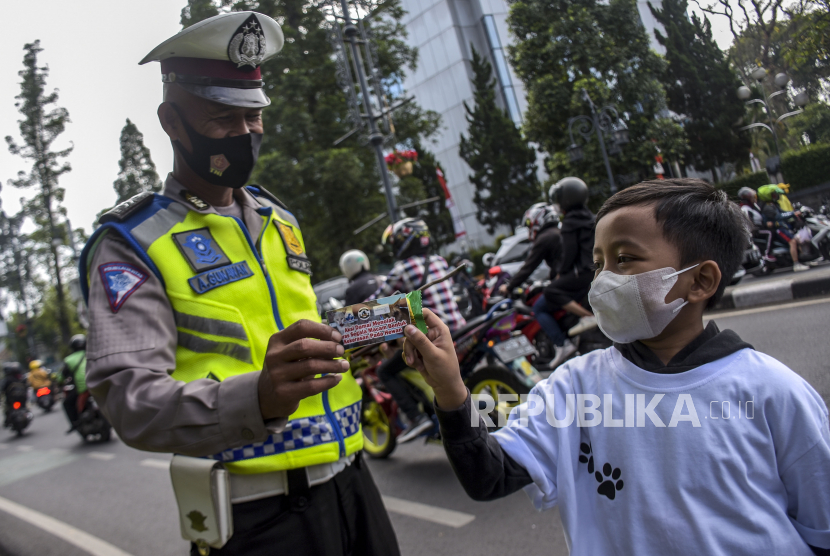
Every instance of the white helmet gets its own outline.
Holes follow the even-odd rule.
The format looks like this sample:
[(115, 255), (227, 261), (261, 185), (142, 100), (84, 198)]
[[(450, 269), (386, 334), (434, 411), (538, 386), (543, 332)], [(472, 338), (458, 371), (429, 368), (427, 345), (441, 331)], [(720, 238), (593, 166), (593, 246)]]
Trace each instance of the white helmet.
[(341, 256), (339, 264), (341, 271), (347, 278), (351, 279), (365, 269), (367, 272), (370, 268), (369, 260), (365, 253), (359, 250), (349, 250)]

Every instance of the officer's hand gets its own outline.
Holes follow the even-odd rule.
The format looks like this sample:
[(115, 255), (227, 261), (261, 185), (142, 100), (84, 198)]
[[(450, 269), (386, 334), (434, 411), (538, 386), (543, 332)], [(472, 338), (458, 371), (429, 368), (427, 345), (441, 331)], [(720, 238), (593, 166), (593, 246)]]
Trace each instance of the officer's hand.
[(406, 341), (404, 351), (407, 364), (417, 369), (434, 391), (439, 406), (445, 409), (453, 409), (463, 404), (468, 393), (461, 378), (459, 366), (449, 328), (429, 309), (424, 308), (423, 312), (428, 331), (426, 336), (412, 324), (405, 328)]
[[(258, 387), (259, 404), (262, 415), (265, 420), (289, 416), (296, 411), (301, 400), (315, 395), (332, 388), (339, 383), (342, 378), (341, 374), (349, 369), (349, 363), (344, 360), (332, 360), (344, 354), (344, 347), (338, 343), (342, 336), (337, 330), (329, 326), (307, 320), (300, 320), (282, 331), (271, 336), (265, 358), (264, 368), (260, 375)], [(315, 375), (328, 374), (316, 379)]]

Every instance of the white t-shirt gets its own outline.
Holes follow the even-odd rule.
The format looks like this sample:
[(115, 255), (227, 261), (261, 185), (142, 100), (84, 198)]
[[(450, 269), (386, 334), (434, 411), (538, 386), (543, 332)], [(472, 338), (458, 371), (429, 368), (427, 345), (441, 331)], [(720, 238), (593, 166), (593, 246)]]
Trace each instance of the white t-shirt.
[[(723, 358), (679, 374), (658, 374), (641, 369), (624, 358), (614, 347), (570, 360), (532, 390), (546, 406), (540, 414), (525, 417), (525, 427), (506, 427), (494, 434), (504, 451), (527, 470), (534, 482), (524, 488), (539, 511), (558, 506), (572, 556), (642, 555), (659, 554), (706, 556), (762, 555), (813, 556), (808, 546), (830, 547), (830, 434), (827, 408), (814, 388), (776, 359), (747, 348)], [(555, 418), (566, 422), (568, 398), (577, 415), (569, 426), (555, 427), (548, 423), (552, 401)], [(529, 415), (542, 408), (532, 400), (518, 407)], [(518, 409), (511, 414), (511, 424), (520, 424)], [(600, 405), (592, 414), (590, 407)]]

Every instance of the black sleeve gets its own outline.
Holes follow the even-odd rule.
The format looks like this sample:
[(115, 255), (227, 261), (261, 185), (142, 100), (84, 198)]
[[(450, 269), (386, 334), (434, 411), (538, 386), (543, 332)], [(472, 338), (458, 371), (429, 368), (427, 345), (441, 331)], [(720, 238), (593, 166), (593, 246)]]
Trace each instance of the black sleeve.
[(508, 290), (512, 291), (515, 288), (521, 286), (545, 259), (550, 248), (549, 241), (546, 241), (546, 237), (540, 234), (536, 239), (532, 246), (530, 251), (523, 265), (515, 275), (511, 279), (508, 285)]
[(566, 274), (574, 267), (579, 251), (579, 229), (561, 234), (562, 240), (562, 254), (558, 268), (556, 270), (557, 274)]
[(454, 472), (468, 495), (473, 499), (479, 501), (487, 501), (504, 497), (515, 492), (532, 483), (532, 479), (527, 471), (506, 454), (496, 440), (488, 434), (487, 430), (478, 414), (476, 426), (471, 425), (471, 398), (469, 394), (463, 406), (453, 410), (443, 410), (435, 403), (436, 414), (439, 420), (443, 444)]

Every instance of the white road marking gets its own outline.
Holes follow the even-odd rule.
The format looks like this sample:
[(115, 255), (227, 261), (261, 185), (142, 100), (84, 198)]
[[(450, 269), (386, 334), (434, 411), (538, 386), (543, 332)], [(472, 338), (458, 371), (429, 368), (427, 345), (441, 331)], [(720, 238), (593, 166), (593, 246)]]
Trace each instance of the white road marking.
[(5, 512), (47, 532), (69, 543), (94, 556), (131, 556), (130, 554), (101, 539), (65, 523), (51, 517), (1, 497), (0, 498), (0, 510)]
[(170, 460), (150, 459), (145, 459), (140, 462), (140, 465), (147, 467), (150, 467), (162, 469), (170, 469)]
[(21, 446), (17, 446), (18, 451), (23, 452), (30, 452), (33, 450), (33, 446), (27, 445), (19, 445)]
[(112, 460), (116, 455), (111, 453), (95, 452), (91, 452), (87, 454), (88, 458), (97, 460), (106, 461)]
[(708, 321), (745, 315), (785, 309), (794, 308), (811, 305), (830, 303), (830, 297), (821, 299), (796, 302), (785, 304), (762, 307), (707, 315), (704, 318), (704, 326)]
[(388, 511), (456, 528), (460, 528), (470, 523), (475, 519), (474, 515), (438, 507), (405, 500), (388, 496), (382, 496), (383, 501)]

